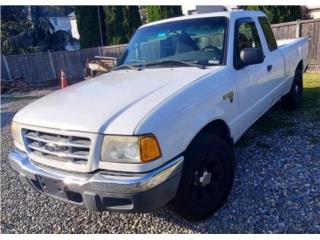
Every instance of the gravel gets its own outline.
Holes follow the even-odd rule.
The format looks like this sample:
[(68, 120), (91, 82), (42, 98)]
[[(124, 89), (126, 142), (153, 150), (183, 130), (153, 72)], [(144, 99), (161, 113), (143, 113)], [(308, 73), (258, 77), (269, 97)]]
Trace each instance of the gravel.
[[(14, 114), (25, 105), (33, 101), (35, 96), (41, 95), (45, 92), (35, 92), (30, 96), (23, 98), (3, 98), (1, 106), (1, 233), (8, 233), (320, 233), (320, 126), (319, 119), (315, 119), (313, 115), (302, 110), (291, 113), (284, 112), (277, 104), (258, 123), (251, 127), (236, 146), (235, 151), (237, 163), (236, 177), (233, 189), (223, 208), (208, 220), (197, 223), (188, 222), (166, 207), (155, 212), (143, 214), (133, 214), (110, 212), (97, 213), (58, 201), (37, 193), (22, 183), (9, 165), (7, 155), (13, 144), (10, 134), (10, 123)], [(273, 120), (280, 120), (284, 126), (267, 131), (260, 126), (266, 126)]]

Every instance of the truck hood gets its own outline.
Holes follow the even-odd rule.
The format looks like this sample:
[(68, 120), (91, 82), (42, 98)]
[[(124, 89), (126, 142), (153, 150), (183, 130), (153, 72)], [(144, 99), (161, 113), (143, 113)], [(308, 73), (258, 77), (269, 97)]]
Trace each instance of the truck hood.
[(147, 69), (141, 71), (131, 70), (120, 70), (111, 72), (90, 80), (86, 80), (82, 82), (52, 93), (32, 103), (21, 110), (15, 116), (14, 121), (24, 124), (42, 127), (98, 133), (119, 134), (124, 134), (131, 135), (142, 118), (156, 106), (180, 89), (194, 81), (211, 72), (217, 71), (220, 67), (216, 67), (205, 69), (200, 69), (189, 67), (180, 67), (176, 68), (169, 68)]

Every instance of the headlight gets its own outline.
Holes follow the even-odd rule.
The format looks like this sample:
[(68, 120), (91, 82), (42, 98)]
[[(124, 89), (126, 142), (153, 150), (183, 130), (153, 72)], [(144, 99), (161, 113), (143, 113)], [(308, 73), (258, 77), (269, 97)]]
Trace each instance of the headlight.
[(25, 151), (24, 142), (23, 144), (22, 133), (21, 135), (22, 131), (20, 125), (15, 122), (12, 122), (11, 126), (11, 130), (15, 146), (20, 150), (23, 151)]
[(117, 136), (105, 135), (101, 153), (101, 161), (108, 162), (133, 163), (141, 163), (151, 161), (160, 157), (161, 157), (161, 153), (159, 145), (154, 135), (136, 136)]

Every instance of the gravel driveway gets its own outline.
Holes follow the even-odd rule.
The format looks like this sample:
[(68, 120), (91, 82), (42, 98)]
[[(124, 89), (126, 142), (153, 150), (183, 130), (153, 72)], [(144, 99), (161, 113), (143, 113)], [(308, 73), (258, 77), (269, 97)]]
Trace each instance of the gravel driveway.
[(1, 106), (1, 232), (6, 233), (170, 233), (320, 233), (320, 128), (319, 117), (320, 103), (316, 104), (317, 116), (311, 111), (300, 110), (290, 113), (283, 111), (277, 104), (245, 134), (235, 148), (237, 164), (236, 177), (233, 189), (224, 207), (208, 220), (198, 223), (192, 223), (183, 219), (167, 208), (161, 209), (154, 213), (142, 214), (126, 214), (110, 212), (98, 213), (72, 206), (50, 198), (32, 191), (28, 186), (22, 184), (18, 177), (9, 166), (7, 155), (13, 144), (10, 134), (10, 123), (15, 112), (35, 99), (31, 96), (19, 99), (13, 98), (2, 99)]

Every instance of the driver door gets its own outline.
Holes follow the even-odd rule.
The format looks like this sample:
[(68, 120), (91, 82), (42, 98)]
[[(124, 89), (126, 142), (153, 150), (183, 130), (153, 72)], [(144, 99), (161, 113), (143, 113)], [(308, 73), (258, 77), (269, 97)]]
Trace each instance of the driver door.
[(267, 64), (265, 60), (262, 63), (250, 65), (245, 65), (240, 58), (240, 53), (243, 48), (260, 48), (264, 53), (265, 51), (262, 45), (261, 37), (257, 29), (256, 22), (250, 18), (241, 18), (236, 21), (235, 26), (235, 31), (234, 56), (233, 63), (235, 71), (234, 75), (237, 92), (238, 100), (238, 135), (242, 135), (242, 133), (268, 109), (272, 102), (272, 98), (268, 98), (269, 89), (265, 86), (268, 86), (268, 81), (270, 81), (268, 74)]

